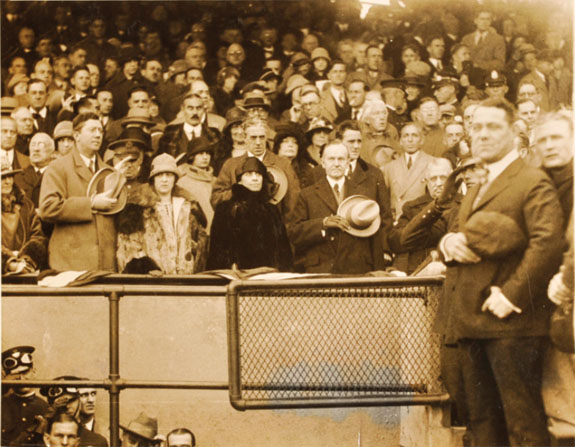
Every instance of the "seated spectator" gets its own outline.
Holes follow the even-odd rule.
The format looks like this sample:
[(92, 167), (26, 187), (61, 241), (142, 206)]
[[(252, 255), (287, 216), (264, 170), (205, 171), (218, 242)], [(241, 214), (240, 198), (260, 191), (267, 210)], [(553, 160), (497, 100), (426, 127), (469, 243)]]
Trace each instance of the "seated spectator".
[(21, 153), (27, 155), (29, 154), (29, 143), (32, 136), (35, 132), (34, 125), (34, 121), (31, 111), (26, 107), (19, 107), (14, 110), (11, 115), (16, 122), (17, 136), (15, 145), (15, 149)]
[(437, 157), (442, 156), (446, 149), (443, 142), (444, 134), (443, 128), (440, 125), (440, 118), (441, 118), (438, 101), (433, 97), (428, 96), (421, 99), (419, 107), (417, 111), (417, 119), (423, 130), (423, 135), (424, 139), (422, 143), (422, 150), (428, 154)]
[(275, 268), (281, 271), (290, 271), (292, 267), (292, 258), (291, 249), (282, 217), (276, 205), (270, 202), (273, 178), (262, 162), (255, 157), (250, 157), (245, 159), (235, 174), (237, 181), (232, 187), (231, 199), (220, 202), (216, 208), (211, 231), (211, 241), (207, 269), (228, 269), (233, 268), (246, 269), (266, 266)]
[(175, 189), (176, 182), (182, 176), (174, 158), (167, 154), (162, 154), (153, 159), (149, 182), (152, 186), (139, 188), (132, 195), (132, 199), (118, 217), (118, 235), (117, 256), (119, 271), (127, 273), (147, 273), (153, 270), (171, 275), (180, 274), (191, 274), (204, 270), (207, 245), (207, 236), (205, 230), (205, 217), (198, 203), (190, 201), (183, 197), (180, 189)]
[(191, 196), (195, 197), (206, 217), (208, 234), (213, 219), (214, 211), (210, 202), (213, 186), (215, 179), (211, 165), (214, 149), (214, 144), (210, 143), (205, 137), (201, 137), (191, 140), (185, 157), (186, 162), (181, 164), (180, 168), (182, 175), (176, 184), (189, 192)]
[(2, 166), (1, 176), (2, 196), (2, 274), (11, 273), (30, 273), (45, 268), (47, 255), (46, 244), (46, 238), (42, 232), (41, 223), (35, 211), (34, 205), (30, 199), (26, 198), (22, 190), (14, 184), (14, 175), (21, 170), (14, 170), (7, 166)]
[(368, 163), (375, 164), (375, 148), (382, 145), (394, 147), (399, 146), (398, 141), (399, 138), (397, 130), (388, 120), (389, 113), (385, 103), (379, 100), (375, 100), (365, 104), (361, 122), (360, 120), (363, 140), (362, 144), (361, 153), (362, 158)]

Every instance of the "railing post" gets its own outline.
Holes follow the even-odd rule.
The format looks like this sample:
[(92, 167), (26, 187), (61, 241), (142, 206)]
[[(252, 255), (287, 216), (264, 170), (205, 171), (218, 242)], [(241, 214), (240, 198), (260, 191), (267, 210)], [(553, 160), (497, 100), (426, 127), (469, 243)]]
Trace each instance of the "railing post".
[(109, 377), (111, 384), (109, 391), (110, 397), (110, 447), (120, 447), (119, 436), (119, 399), (120, 389), (117, 383), (120, 377), (119, 370), (119, 297), (117, 292), (111, 292), (109, 296), (109, 347), (110, 351), (109, 370)]

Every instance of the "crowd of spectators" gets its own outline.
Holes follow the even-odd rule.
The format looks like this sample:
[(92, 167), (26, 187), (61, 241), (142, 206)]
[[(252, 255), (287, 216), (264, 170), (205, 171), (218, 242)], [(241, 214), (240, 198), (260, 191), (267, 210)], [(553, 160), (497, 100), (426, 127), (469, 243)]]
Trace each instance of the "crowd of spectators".
[[(122, 273), (181, 275), (205, 271), (266, 267), (302, 273), (365, 274), (376, 271), (410, 274), (446, 272), (447, 280), (469, 276), (477, 285), (453, 281), (458, 307), (470, 303), (461, 295), (477, 288), (479, 317), (471, 322), (457, 320), (455, 305), (441, 313), (445, 366), (464, 350), (485, 350), (488, 363), (505, 356), (507, 345), (483, 346), (484, 338), (538, 338), (530, 345), (513, 345), (518, 352), (537, 351), (532, 368), (540, 373), (551, 304), (531, 297), (543, 293), (560, 262), (573, 201), (572, 24), (567, 2), (510, 2), (400, 1), (367, 9), (357, 1), (319, 1), (309, 2), (2, 2), (2, 174), (2, 274), (30, 273), (48, 268), (58, 271), (104, 270)], [(455, 403), (456, 419), (470, 427), (478, 442), (546, 443), (547, 428), (538, 431), (537, 413), (513, 426), (509, 420), (527, 412), (521, 405), (508, 405), (505, 392), (486, 402), (470, 398), (469, 380), (485, 359), (444, 371), (444, 380)], [(575, 439), (575, 406), (552, 415), (545, 401), (553, 437)], [(572, 305), (568, 279), (555, 281), (549, 297), (559, 307)], [(510, 216), (528, 243), (512, 245), (516, 228), (504, 220), (474, 212), (485, 204), (487, 211)], [(477, 415), (501, 399), (505, 414), (491, 426)], [(541, 374), (515, 399), (543, 410), (543, 403), (525, 398), (539, 392)], [(520, 388), (524, 381), (499, 382), (498, 371), (484, 372), (501, 387)], [(573, 371), (574, 359), (554, 352), (552, 360)], [(469, 245), (478, 233), (485, 245), (497, 245), (501, 251)], [(44, 436), (74, 421), (55, 419)], [(504, 241), (489, 240), (492, 232), (504, 234)], [(470, 263), (484, 270), (466, 271)], [(508, 255), (508, 265), (497, 264)]]

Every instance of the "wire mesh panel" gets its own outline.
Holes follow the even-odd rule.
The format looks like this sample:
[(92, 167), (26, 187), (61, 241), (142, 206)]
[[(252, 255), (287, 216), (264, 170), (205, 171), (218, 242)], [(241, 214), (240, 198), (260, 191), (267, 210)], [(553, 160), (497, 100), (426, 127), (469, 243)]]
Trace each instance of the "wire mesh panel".
[(319, 406), (393, 404), (419, 404), (445, 398), (439, 378), (439, 337), (431, 331), (437, 308), (440, 283), (433, 280), (427, 282), (369, 281), (359, 279), (333, 280), (303, 280), (274, 283), (232, 283), (228, 303), (231, 394), (232, 405), (237, 409)]

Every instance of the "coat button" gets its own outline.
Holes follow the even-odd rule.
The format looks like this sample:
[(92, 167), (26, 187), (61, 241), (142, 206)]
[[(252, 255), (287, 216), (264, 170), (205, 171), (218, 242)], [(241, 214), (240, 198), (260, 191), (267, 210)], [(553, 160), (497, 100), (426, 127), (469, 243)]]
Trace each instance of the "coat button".
[(27, 420), (27, 418), (23, 417), (22, 420), (22, 422), (26, 422)]
[(28, 405), (24, 402), (23, 404), (22, 402), (22, 406), (25, 407)]

